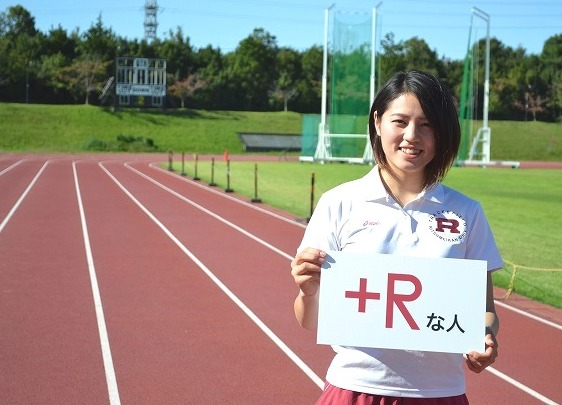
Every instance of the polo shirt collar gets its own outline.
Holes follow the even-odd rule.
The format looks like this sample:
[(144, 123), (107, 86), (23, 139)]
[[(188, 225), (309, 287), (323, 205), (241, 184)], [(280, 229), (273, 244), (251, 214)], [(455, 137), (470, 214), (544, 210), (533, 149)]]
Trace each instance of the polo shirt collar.
[[(363, 189), (366, 201), (374, 201), (387, 198), (388, 194), (381, 179), (379, 172), (379, 166), (375, 165), (363, 178), (365, 182), (365, 186)], [(428, 189), (423, 190), (420, 197), (432, 202), (441, 204), (444, 200), (444, 191), (441, 183), (437, 183)]]
[(363, 188), (363, 192), (365, 195), (365, 201), (373, 201), (387, 198), (387, 192), (382, 181), (380, 177), (379, 170), (379, 166), (375, 165), (363, 178), (365, 185)]
[(425, 189), (422, 193), (422, 197), (429, 201), (441, 204), (444, 202), (444, 191), (443, 186), (441, 183), (437, 183), (432, 186), (428, 189)]

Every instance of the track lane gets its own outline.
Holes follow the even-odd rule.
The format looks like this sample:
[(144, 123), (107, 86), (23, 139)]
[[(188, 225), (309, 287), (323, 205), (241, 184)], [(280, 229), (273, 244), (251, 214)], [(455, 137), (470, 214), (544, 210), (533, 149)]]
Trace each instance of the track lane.
[[(314, 337), (297, 327), (291, 312), (292, 302), (295, 291), (288, 273), (288, 263), (282, 257), (278, 263), (278, 258), (271, 260), (271, 254), (265, 255), (263, 259), (261, 253), (255, 256), (261, 264), (264, 260), (268, 265), (262, 266), (274, 270), (262, 273), (261, 278), (256, 276), (256, 272), (248, 270), (240, 266), (241, 271), (236, 272), (235, 277), (232, 273), (232, 265), (229, 272), (226, 266), (221, 267), (217, 265), (225, 274), (223, 279), (228, 279), (228, 277), (239, 279), (237, 284), (244, 284), (244, 280), (248, 286), (237, 285), (236, 280), (229, 280), (228, 284), (241, 291), (248, 289), (247, 295), (250, 299), (245, 299), (253, 309), (258, 303), (256, 312), (265, 319), (272, 318), (267, 323), (272, 325), (274, 330), (287, 341), (291, 347), (295, 348), (296, 353), (303, 353), (301, 357), (306, 360), (319, 375), (323, 376), (325, 372), (324, 358), (327, 362), (332, 357), (331, 350), (324, 347), (325, 350), (314, 351), (319, 347), (314, 344)], [(522, 321), (520, 315), (515, 316), (511, 319), (513, 314), (502, 308), (498, 308), (502, 322), (502, 326), (500, 334), (500, 357), (493, 367), (522, 383), (527, 385), (554, 401), (561, 402), (560, 387), (555, 378), (560, 374), (559, 369), (554, 366), (560, 362), (560, 351), (558, 346), (552, 346), (551, 342), (560, 342), (560, 334), (555, 332), (551, 335), (543, 330), (544, 325), (532, 320)], [(468, 378), (468, 388), (469, 396), (473, 403), (542, 403), (537, 399), (533, 399), (530, 395), (523, 393), (520, 389), (509, 384), (492, 374), (486, 372), (481, 375), (467, 374)], [(255, 225), (253, 220), (248, 220), (244, 223), (246, 216), (252, 216), (249, 212), (241, 213), (239, 204), (234, 208), (225, 208), (221, 205), (232, 205), (225, 202), (224, 198), (217, 203), (217, 209), (222, 209), (221, 213), (232, 219), (234, 223), (238, 224), (253, 230)], [(129, 387), (137, 381), (144, 382), (142, 375), (151, 375), (153, 372), (150, 367), (159, 367), (159, 365), (153, 366), (148, 362), (137, 362), (134, 367), (138, 370), (132, 371), (128, 370), (129, 376), (129, 382), (125, 385), (127, 394), (129, 389), (138, 390), (138, 387)], [(226, 231), (223, 236), (217, 234), (212, 230), (219, 230), (224, 228), (212, 226), (213, 227), (205, 227), (210, 235), (208, 239), (213, 241), (213, 247), (218, 245), (222, 248), (221, 241), (229, 243), (235, 238), (239, 238), (240, 236)], [(202, 364), (200, 372), (197, 378), (201, 378), (201, 380), (208, 379), (208, 374), (204, 365), (206, 361), (205, 357), (212, 357), (214, 353), (209, 353), (208, 349), (205, 347), (205, 343), (202, 338), (198, 347), (197, 353), (200, 357), (200, 363), (195, 364)], [(150, 398), (153, 398), (156, 402), (151, 403), (162, 403), (158, 399), (169, 399), (173, 394), (167, 390), (177, 391), (178, 387), (173, 384), (168, 385), (164, 385), (160, 387), (160, 394), (156, 393), (151, 394)], [(231, 382), (232, 387), (228, 388), (228, 392), (233, 393), (241, 389), (246, 390), (248, 383), (242, 380), (246, 377), (241, 376), (246, 374), (246, 367), (237, 368), (240, 374), (236, 380)], [(223, 251), (227, 253), (218, 253), (219, 249), (215, 251), (214, 255), (220, 257), (206, 259), (208, 264), (214, 260), (219, 261), (221, 254), (232, 255), (239, 252), (239, 247), (247, 246), (243, 243), (239, 244), (236, 242)], [(168, 208), (164, 207), (159, 209), (154, 209), (154, 211), (163, 212), (162, 218), (167, 218), (171, 216), (170, 221), (173, 223), (177, 222), (182, 223), (177, 218), (184, 216), (180, 213), (175, 213), (173, 208)], [(252, 295), (260, 294), (264, 296), (261, 287), (275, 285), (275, 289), (269, 296), (271, 302), (271, 306), (267, 300), (252, 298)], [(295, 377), (283, 375), (278, 375), (281, 380), (283, 384), (286, 380), (299, 383), (308, 378), (299, 372)], [(94, 207), (94, 204), (106, 198), (113, 200), (113, 194), (106, 195), (93, 191), (93, 199), (90, 208)], [(275, 221), (271, 222), (262, 217), (258, 223), (257, 228), (273, 229), (276, 225)], [(301, 226), (299, 231), (292, 231), (289, 238), (293, 238), (298, 241), (290, 247), (288, 254), (295, 249), (303, 232)], [(155, 192), (155, 187), (146, 187), (147, 197), (144, 193), (138, 194), (140, 198), (147, 201), (153, 197), (149, 194), (155, 193), (162, 197), (162, 195)], [(148, 397), (143, 395), (152, 389), (143, 387), (144, 392), (142, 394), (131, 394), (135, 400), (140, 398), (140, 403), (148, 403), (143, 399)], [(119, 162), (125, 161), (122, 159), (117, 159), (117, 161), (112, 163), (108, 166), (113, 171), (121, 172), (121, 168), (127, 169), (123, 166), (120, 168)], [(148, 160), (146, 160), (141, 164), (135, 163), (135, 168), (139, 167), (143, 167), (142, 171), (149, 173), (156, 169), (149, 169)], [(127, 221), (120, 222), (121, 226), (116, 226), (123, 237), (128, 237), (129, 233), (125, 231)], [(145, 349), (151, 351), (166, 351), (166, 349), (153, 344), (147, 344)], [(134, 231), (134, 238), (144, 239), (143, 232), (146, 232), (146, 227), (138, 227), (139, 235)], [(115, 263), (119, 263), (121, 259), (118, 253), (112, 256), (112, 259), (103, 259), (114, 263), (112, 267), (115, 267)], [(313, 403), (319, 391), (313, 386), (311, 397), (314, 398), (310, 401), (304, 401), (301, 403)], [(268, 236), (266, 231), (264, 238), (274, 245), (279, 245), (275, 238)], [(0, 257), (3, 253), (2, 248), (8, 245), (3, 245), (2, 232), (0, 232)], [(97, 383), (101, 386), (100, 392), (104, 393), (103, 375), (101, 375), (100, 379)], [(137, 333), (119, 331), (118, 333), (123, 336), (128, 335), (134, 337)], [(129, 322), (119, 326), (132, 329), (134, 322)], [(151, 359), (158, 357), (144, 352), (143, 351), (141, 355)], [(548, 343), (538, 343), (543, 341), (541, 335), (545, 335), (551, 341)], [(214, 324), (214, 328), (209, 326), (205, 333), (211, 333), (217, 330)], [(235, 327), (229, 328), (224, 329), (224, 334), (229, 335), (229, 331), (236, 331)], [(178, 190), (189, 189), (183, 181), (179, 186)], [(202, 252), (209, 251), (209, 246), (197, 248)], [(198, 286), (202, 289), (209, 290), (208, 285), (204, 283)], [(195, 227), (191, 227), (191, 223), (187, 222), (187, 226), (188, 231), (193, 231)], [(140, 304), (147, 301), (133, 295)], [(125, 389), (121, 384), (123, 377), (119, 378), (120, 374), (118, 372), (118, 379), (120, 383), (120, 389)], [(167, 206), (170, 199), (162, 199), (161, 203)], [(256, 263), (247, 258), (247, 261), (242, 260), (240, 264), (249, 263)], [(17, 212), (27, 212), (27, 209), (23, 210), (26, 204), (22, 204), (21, 208)], [(129, 186), (139, 181), (131, 177)], [(264, 310), (262, 307), (272, 306), (272, 311)], [(285, 297), (278, 302), (274, 302), (278, 299), (277, 294)], [(17, 219), (19, 224), (20, 219), (16, 212), (13, 219)], [(102, 232), (102, 239), (110, 234), (106, 232)], [(179, 390), (185, 394), (185, 388), (180, 385)], [(246, 255), (250, 255), (251, 250), (243, 250)], [(29, 195), (26, 199), (36, 195), (31, 191)], [(202, 194), (200, 203), (204, 204), (205, 200)], [(94, 219), (95, 224), (101, 226), (102, 223)], [(0, 275), (0, 281), (4, 282), (1, 278), (5, 271), (3, 269)], [(99, 341), (97, 344), (97, 355), (101, 357), (99, 354)], [(3, 353), (4, 342), (0, 348), (0, 353)], [(108, 209), (112, 210), (112, 204), (108, 202)], [(149, 325), (158, 325), (157, 321), (153, 321)], [(275, 276), (268, 280), (270, 273), (275, 274)], [(92, 159), (92, 164), (100, 159), (96, 158)], [(159, 201), (154, 201), (154, 208), (158, 205)], [(48, 208), (47, 212), (59, 212)], [(2, 388), (2, 378), (0, 378), (0, 391)], [(125, 245), (124, 250), (133, 250)], [(177, 342), (178, 347), (186, 342)], [(98, 182), (104, 176), (96, 177)], [(110, 327), (110, 333), (117, 333)], [(298, 342), (294, 344), (290, 343), (292, 339)], [(289, 364), (289, 368), (293, 369), (295, 365)], [(177, 232), (187, 232), (184, 228)], [(125, 350), (129, 347), (123, 345), (122, 349)], [(310, 348), (311, 354), (307, 357), (307, 353)], [(2, 301), (0, 302), (0, 307), (4, 309)], [(199, 320), (201, 317), (201, 311), (198, 312)], [(138, 260), (132, 260), (135, 266)], [(201, 269), (192, 269), (195, 271), (201, 272)], [(118, 274), (113, 274), (112, 277), (119, 277)], [(145, 261), (144, 254), (140, 261)], [(22, 241), (24, 239), (20, 236), (16, 236)], [(3, 395), (0, 392), (0, 403)], [(258, 335), (263, 335), (261, 331), (258, 331)], [(180, 319), (176, 313), (175, 319)], [(128, 397), (123, 401), (126, 403), (129, 398)], [(184, 256), (179, 260), (186, 260)], [(108, 285), (104, 282), (104, 289)], [(117, 290), (112, 293), (118, 295)], [(125, 367), (132, 367), (126, 363)], [(77, 376), (76, 381), (82, 378)], [(0, 195), (0, 203), (2, 200), (2, 195)], [(59, 243), (64, 243), (60, 238)], [(144, 247), (139, 247), (141, 252)], [(270, 342), (266, 347), (271, 347)], [(153, 391), (159, 390), (152, 387)], [(182, 264), (182, 270), (186, 270)], [(126, 313), (120, 316), (126, 317)], [(193, 319), (197, 319), (195, 313)], [(21, 388), (22, 391), (29, 388)], [(167, 177), (174, 177), (166, 174)], [(172, 182), (170, 185), (175, 188)], [(243, 219), (236, 219), (237, 216)], [(131, 159), (127, 155), (126, 159)], [(191, 196), (191, 191), (187, 195)], [(230, 209), (233, 213), (228, 213)], [(122, 268), (120, 263), (118, 268)], [(287, 303), (289, 303), (289, 307), (286, 307)], [(512, 331), (517, 331), (517, 333), (512, 333)], [(155, 337), (159, 337), (156, 332)], [(119, 350), (119, 355), (121, 355), (121, 350)], [(132, 356), (129, 354), (122, 356)], [(287, 359), (283, 355), (284, 361)], [(98, 363), (102, 360), (98, 358)], [(541, 366), (545, 364), (545, 369)], [(191, 390), (188, 390), (189, 394), (191, 394)], [(34, 402), (24, 402), (28, 404)], [(290, 404), (296, 402), (286, 402)], [(254, 278), (258, 281), (253, 282)], [(280, 314), (282, 317), (275, 316)], [(308, 357), (312, 358), (309, 362)], [(151, 296), (147, 294), (146, 298)], [(274, 347), (273, 350), (279, 350)], [(61, 382), (57, 382), (56, 384), (61, 384)], [(287, 291), (284, 290), (286, 285)], [(148, 312), (145, 308), (143, 311)], [(157, 315), (152, 318), (156, 319)], [(289, 336), (285, 339), (286, 334)], [(111, 341), (114, 342), (113, 336)], [(172, 372), (170, 367), (169, 373)], [(535, 349), (539, 346), (539, 350)], [(103, 374), (103, 370), (99, 373)], [(194, 222), (195, 226), (198, 223)], [(264, 233), (259, 234), (264, 236)], [(19, 252), (23, 251), (20, 248)], [(145, 338), (148, 343), (148, 338)], [(217, 389), (215, 384), (214, 389)], [(104, 396), (107, 397), (107, 392)], [(1, 183), (2, 176), (0, 176)], [(9, 227), (5, 229), (8, 231)], [(250, 283), (248, 279), (252, 280)], [(520, 338), (524, 336), (527, 338)], [(111, 347), (115, 350), (114, 346)]]
[(39, 175), (45, 161), (37, 161), (19, 160), (10, 161), (6, 168), (0, 171), (0, 224), (4, 221), (17, 202), (24, 194), (26, 190), (31, 184), (34, 178)]
[[(535, 361), (537, 352), (529, 350), (522, 353), (520, 348), (515, 341), (520, 341), (522, 337), (512, 338), (510, 334), (505, 341), (501, 335), (501, 356), (497, 364), (499, 372), (509, 376), (528, 387), (523, 387), (527, 392), (521, 392), (520, 388), (507, 383), (506, 394), (495, 390), (496, 400), (500, 401), (517, 396), (528, 399), (531, 403), (535, 400), (540, 403), (537, 399), (533, 399), (530, 395), (536, 394), (539, 399), (546, 400), (550, 398), (559, 398), (561, 394), (556, 380), (562, 370), (559, 362), (549, 361), (545, 368), (548, 372), (546, 376), (539, 376), (535, 373), (514, 374), (512, 370), (524, 370), (529, 368), (525, 364), (531, 364)], [(477, 399), (482, 387), (487, 383), (484, 379), (490, 380), (497, 384), (498, 377), (489, 373), (478, 375), (468, 372), (467, 379), (469, 390), (474, 391)], [(512, 330), (512, 325), (526, 324), (525, 327), (536, 328), (536, 324), (527, 319), (520, 321), (518, 316), (514, 318), (512, 311), (508, 311), (498, 308), (502, 321), (502, 329)], [(562, 342), (559, 331), (555, 329), (544, 329), (551, 342)], [(237, 224), (243, 222), (246, 216), (243, 211), (245, 207), (241, 207), (242, 215), (238, 212), (234, 215), (243, 219), (236, 219)], [(158, 174), (153, 174), (154, 180), (171, 183)], [(225, 204), (218, 203), (211, 204), (222, 211), (224, 216)], [(551, 351), (553, 347), (543, 346), (540, 352)], [(555, 343), (554, 353), (560, 353), (559, 349), (560, 343)], [(540, 353), (544, 358), (549, 359), (549, 353)], [(502, 357), (508, 361), (507, 368), (502, 362)], [(508, 359), (517, 359), (515, 364)], [(533, 347), (533, 343), (529, 341), (529, 347)], [(507, 382), (500, 379), (502, 385)], [(298, 231), (299, 235), (302, 236), (302, 231)], [(190, 198), (194, 195), (190, 191)], [(146, 176), (149, 172), (143, 171)], [(539, 392), (543, 393), (543, 398)], [(272, 226), (267, 228), (271, 230)], [(193, 182), (187, 181), (188, 184)]]
[[(84, 206), (90, 220), (91, 240), (104, 306), (121, 398), (126, 403), (179, 403), (189, 397), (195, 403), (259, 403), (271, 395), (280, 403), (294, 403), (295, 395), (305, 395), (309, 390), (310, 400), (317, 395), (319, 389), (314, 390), (288, 358), (274, 347), (271, 341), (185, 256), (115, 184), (111, 184), (108, 176), (90, 167), (86, 170), (79, 166), (78, 172), (83, 184)], [(195, 213), (184, 210), (169, 210), (170, 215), (188, 217)], [(95, 199), (102, 194), (103, 200)], [(200, 226), (206, 227), (204, 219)], [(111, 172), (119, 171), (112, 167)]]
[[(76, 200), (72, 179), (72, 170), (69, 162), (50, 162), (0, 235), (0, 307), (2, 312), (0, 326), (0, 404), (46, 404), (79, 403), (89, 397), (93, 403), (104, 403), (107, 397), (103, 382), (103, 372), (87, 272)], [(23, 177), (29, 177), (25, 163), (18, 167)], [(44, 162), (31, 162), (34, 169)]]
[(23, 162), (23, 160), (19, 159), (18, 159), (14, 162), (13, 160), (8, 157), (4, 157), (6, 158), (0, 158), (0, 176), (1, 176)]
[[(156, 166), (150, 166), (140, 163), (127, 164), (133, 171), (137, 170), (154, 181), (183, 195), (187, 190), (189, 200), (204, 207), (215, 214), (228, 220), (255, 236), (273, 245), (291, 257), (295, 254), (305, 228), (301, 223), (297, 222), (288, 215), (278, 219), (268, 211), (260, 209), (261, 204), (253, 204), (242, 201), (215, 188), (210, 188), (203, 184), (167, 171)], [(274, 226), (270, 226), (273, 222)]]
[[(186, 245), (207, 263), (222, 281), (259, 315), (275, 333), (280, 333), (289, 340), (293, 340), (297, 348), (306, 348), (306, 353), (310, 358), (311, 365), (320, 365), (319, 370), (325, 370), (327, 356), (318, 356), (319, 352), (330, 353), (331, 349), (324, 346), (310, 346), (309, 341), (311, 334), (298, 327), (291, 312), (285, 309), (292, 306), (296, 290), (288, 272), (289, 266), (289, 257), (284, 257), (272, 252), (261, 244), (256, 244), (254, 239), (246, 237), (214, 217), (210, 217), (174, 195), (150, 182), (140, 183), (138, 175), (117, 164), (106, 166), (137, 195), (145, 196), (142, 202)], [(230, 204), (230, 209), (238, 212), (239, 204)], [(186, 209), (195, 214), (184, 214)]]
[[(249, 217), (257, 215), (255, 209), (227, 200), (221, 195), (207, 196), (205, 207), (210, 206), (220, 207), (218, 218), (211, 218), (208, 213), (196, 209), (194, 219), (180, 213), (190, 205), (191, 198), (200, 194), (202, 190), (196, 185), (185, 184), (180, 178), (179, 186), (182, 192), (179, 197), (151, 182), (147, 182), (137, 189), (138, 175), (133, 172), (127, 171), (115, 164), (111, 171), (118, 171), (120, 177), (138, 194), (148, 196), (143, 201), (177, 236), (209, 263), (222, 281), (230, 288), (301, 358), (322, 378), (332, 356), (331, 348), (314, 344), (315, 335), (299, 327), (291, 310), (297, 290), (290, 274), (290, 265), (291, 253), (281, 254), (268, 248), (262, 244), (256, 244), (254, 240), (232, 226), (239, 227)], [(276, 228), (288, 223), (261, 213), (255, 225), (265, 237)], [(290, 224), (286, 231), (289, 237), (302, 238), (302, 229)], [(213, 219), (205, 229), (198, 221), (208, 221), (205, 217)], [(228, 220), (236, 221), (231, 225), (227, 224)], [(169, 176), (164, 175), (163, 179), (170, 180)], [(273, 241), (269, 237), (266, 242)]]
[(562, 401), (562, 388), (559, 383), (562, 372), (562, 331), (539, 322), (533, 319), (522, 316), (501, 306), (497, 306), (501, 324), (500, 333), (498, 337), (500, 345), (498, 362), (494, 364), (493, 368), (549, 399), (558, 402)]
[[(496, 306), (501, 324), (498, 337), (499, 345), (499, 356), (496, 362), (482, 373), (478, 374), (471, 372), (465, 367), (467, 379), (467, 393), (471, 403), (480, 404), (556, 404), (562, 402), (562, 390), (557, 381), (560, 374), (549, 374), (548, 369), (560, 369), (560, 362), (556, 360), (560, 352), (552, 351), (561, 337), (557, 330), (530, 319), (530, 323), (525, 321), (522, 316), (513, 316), (514, 312), (498, 306)], [(526, 337), (518, 335), (520, 324), (530, 328), (526, 333)], [(553, 332), (556, 340), (547, 340), (537, 336), (543, 333), (550, 339)], [(537, 343), (528, 343), (533, 340), (537, 342), (542, 342), (543, 348), (535, 352)], [(547, 371), (542, 373), (543, 365)], [(497, 376), (498, 372), (505, 377)]]

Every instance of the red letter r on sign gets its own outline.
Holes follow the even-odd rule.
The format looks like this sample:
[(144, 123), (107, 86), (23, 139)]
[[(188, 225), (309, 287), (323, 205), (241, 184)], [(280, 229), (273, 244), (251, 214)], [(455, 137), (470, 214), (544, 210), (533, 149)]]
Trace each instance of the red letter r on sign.
[[(396, 305), (408, 323), (411, 329), (418, 330), (420, 329), (407, 309), (404, 303), (406, 301), (414, 301), (421, 295), (422, 289), (422, 285), (419, 279), (412, 275), (404, 274), (397, 274), (389, 273), (388, 275), (386, 317), (386, 328), (393, 328), (393, 315), (394, 303)], [(414, 286), (414, 291), (411, 295), (397, 294), (395, 292), (395, 281), (400, 281), (411, 282)]]

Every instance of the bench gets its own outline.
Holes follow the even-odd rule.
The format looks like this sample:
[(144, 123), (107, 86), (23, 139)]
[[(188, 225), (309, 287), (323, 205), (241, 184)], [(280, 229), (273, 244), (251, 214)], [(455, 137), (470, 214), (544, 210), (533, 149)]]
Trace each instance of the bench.
[(248, 152), (280, 151), (301, 151), (301, 142), (302, 136), (299, 134), (265, 133), (237, 132), (237, 134), (244, 146), (244, 150)]

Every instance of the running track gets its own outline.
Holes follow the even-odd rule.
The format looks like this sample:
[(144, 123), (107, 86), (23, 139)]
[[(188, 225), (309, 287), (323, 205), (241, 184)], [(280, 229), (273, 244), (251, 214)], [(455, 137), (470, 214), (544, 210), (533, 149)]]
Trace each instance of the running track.
[[(298, 327), (291, 310), (296, 290), (290, 272), (290, 262), (305, 228), (288, 215), (254, 204), (159, 168), (151, 162), (166, 162), (166, 156), (97, 155), (91, 156), (0, 155), (0, 404), (312, 404), (319, 395), (323, 377), (333, 354), (330, 348), (316, 345), (314, 335)], [(562, 312), (518, 297), (497, 303), (501, 320), (500, 355), (493, 368), (479, 375), (468, 373), (468, 394), (472, 404), (553, 404), (562, 402)]]

